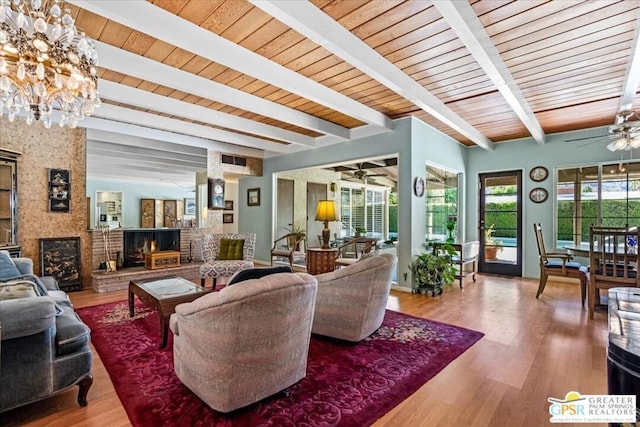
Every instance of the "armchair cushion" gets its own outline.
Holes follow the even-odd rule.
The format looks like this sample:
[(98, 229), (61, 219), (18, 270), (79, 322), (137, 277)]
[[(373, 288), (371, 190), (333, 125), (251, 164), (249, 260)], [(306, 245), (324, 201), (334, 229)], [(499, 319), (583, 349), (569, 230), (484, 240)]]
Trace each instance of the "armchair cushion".
[(0, 280), (4, 280), (17, 277), (22, 275), (22, 274), (10, 256), (9, 251), (2, 250), (0, 253)]
[(218, 260), (243, 260), (243, 255), (244, 239), (226, 239), (222, 238), (224, 239), (220, 239), (220, 247), (219, 251)]

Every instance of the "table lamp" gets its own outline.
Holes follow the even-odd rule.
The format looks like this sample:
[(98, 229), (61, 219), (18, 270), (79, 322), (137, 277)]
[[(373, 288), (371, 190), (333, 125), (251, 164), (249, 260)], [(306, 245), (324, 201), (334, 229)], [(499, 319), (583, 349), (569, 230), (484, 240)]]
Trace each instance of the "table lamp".
[(335, 201), (333, 200), (320, 200), (318, 203), (316, 212), (315, 221), (324, 221), (324, 227), (322, 231), (322, 249), (329, 249), (330, 231), (328, 227), (328, 222), (337, 220)]

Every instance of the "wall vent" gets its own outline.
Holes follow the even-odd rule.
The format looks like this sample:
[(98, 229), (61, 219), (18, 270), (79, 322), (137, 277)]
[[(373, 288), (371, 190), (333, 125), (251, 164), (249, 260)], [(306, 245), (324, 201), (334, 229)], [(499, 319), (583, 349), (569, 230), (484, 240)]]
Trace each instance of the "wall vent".
[(229, 155), (224, 155), (223, 153), (222, 158), (222, 163), (225, 164), (229, 164), (234, 165), (241, 166), (245, 167), (247, 159), (244, 157), (233, 156)]

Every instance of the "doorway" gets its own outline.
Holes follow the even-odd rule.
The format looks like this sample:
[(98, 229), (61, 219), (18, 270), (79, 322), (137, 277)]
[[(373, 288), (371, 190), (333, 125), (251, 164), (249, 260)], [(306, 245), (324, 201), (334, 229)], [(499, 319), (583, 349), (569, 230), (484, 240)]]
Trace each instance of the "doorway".
[(480, 259), (478, 268), (479, 272), (521, 277), (522, 273), (522, 170), (480, 174), (479, 217)]
[(317, 247), (322, 246), (321, 241), (322, 231), (324, 227), (323, 223), (315, 220), (316, 208), (318, 204), (318, 201), (327, 199), (327, 184), (307, 182), (307, 243), (308, 247)]
[(277, 178), (277, 201), (276, 224), (275, 238), (278, 238), (286, 234), (288, 230), (292, 230), (294, 225), (294, 180)]

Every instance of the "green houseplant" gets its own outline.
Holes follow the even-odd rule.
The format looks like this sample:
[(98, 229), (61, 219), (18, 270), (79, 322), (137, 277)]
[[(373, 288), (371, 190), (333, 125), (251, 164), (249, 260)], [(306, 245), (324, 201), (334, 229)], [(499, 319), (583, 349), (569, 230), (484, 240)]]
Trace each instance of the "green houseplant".
[[(431, 292), (434, 297), (436, 293), (441, 294), (444, 285), (451, 285), (454, 281), (456, 277), (457, 271), (451, 261), (452, 257), (456, 252), (452, 245), (445, 243), (434, 247), (426, 252), (416, 257), (410, 267), (412, 270), (414, 282), (413, 292), (424, 293)], [(433, 244), (428, 244), (427, 249), (431, 248)]]
[[(287, 233), (292, 234), (300, 234), (305, 233), (305, 228), (300, 226), (292, 225), (288, 227), (283, 227), (283, 228)], [(297, 242), (297, 237), (295, 236), (289, 236), (288, 239), (288, 243), (289, 247), (296, 245), (295, 251), (299, 251), (300, 249), (300, 244), (295, 242)]]

